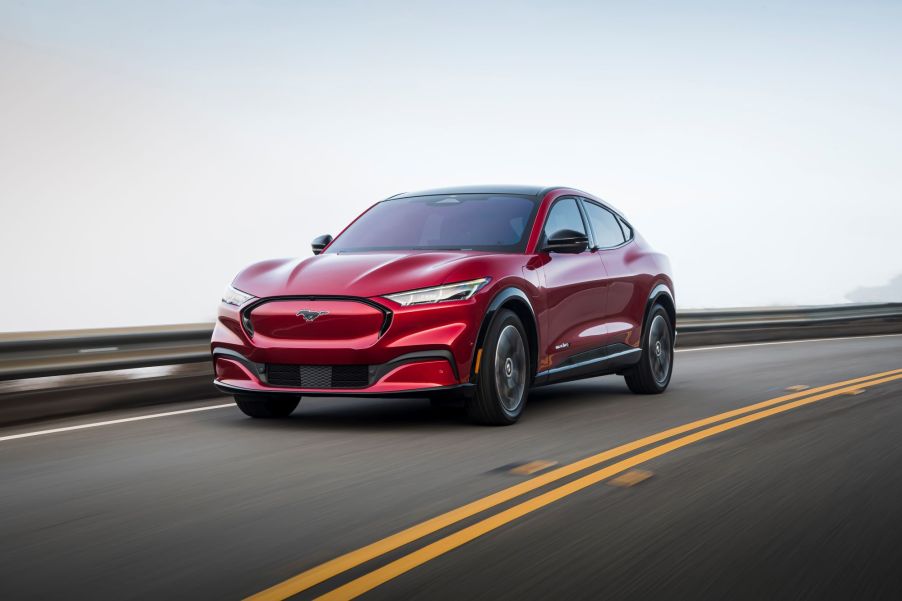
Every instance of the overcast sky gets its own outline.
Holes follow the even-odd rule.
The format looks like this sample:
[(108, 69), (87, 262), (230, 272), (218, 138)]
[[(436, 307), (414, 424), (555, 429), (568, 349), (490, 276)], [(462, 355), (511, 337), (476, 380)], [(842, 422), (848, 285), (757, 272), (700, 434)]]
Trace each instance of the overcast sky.
[(313, 236), (336, 231), (373, 202), (400, 191), (455, 184), (494, 183), (566, 184), (593, 192), (621, 208), (655, 247), (671, 255), (679, 304), (683, 308), (844, 302), (853, 288), (882, 286), (902, 270), (902, 2), (474, 2), (0, 2), (0, 249), (2, 253), (0, 330), (32, 330), (211, 321), (222, 289), (244, 265), (266, 258), (307, 255)]

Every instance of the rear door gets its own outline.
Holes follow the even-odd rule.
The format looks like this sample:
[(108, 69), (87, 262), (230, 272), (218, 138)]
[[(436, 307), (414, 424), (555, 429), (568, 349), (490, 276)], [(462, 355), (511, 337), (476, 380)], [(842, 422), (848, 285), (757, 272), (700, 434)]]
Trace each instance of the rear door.
[[(632, 236), (631, 229), (616, 214), (600, 204), (588, 199), (582, 199), (583, 207), (594, 236), (596, 251), (604, 265), (605, 271), (604, 282), (606, 305), (603, 319), (607, 325), (605, 344), (639, 346), (642, 325), (638, 320), (642, 314), (641, 310), (637, 311), (637, 306), (644, 305), (645, 300), (640, 282), (641, 274), (637, 272), (638, 264), (631, 260), (632, 248), (631, 242)], [(614, 347), (610, 352), (617, 352), (618, 348)]]
[[(595, 252), (590, 249), (578, 254), (560, 253), (541, 253), (545, 258), (543, 270), (547, 305), (545, 348), (539, 353), (551, 359), (550, 364), (540, 365), (540, 371), (571, 364), (590, 357), (594, 351), (602, 352), (605, 341), (605, 288), (606, 276), (603, 264)], [(545, 241), (556, 232), (565, 229), (584, 233), (592, 240), (577, 197), (563, 197), (555, 200), (546, 218), (538, 248), (543, 248)]]

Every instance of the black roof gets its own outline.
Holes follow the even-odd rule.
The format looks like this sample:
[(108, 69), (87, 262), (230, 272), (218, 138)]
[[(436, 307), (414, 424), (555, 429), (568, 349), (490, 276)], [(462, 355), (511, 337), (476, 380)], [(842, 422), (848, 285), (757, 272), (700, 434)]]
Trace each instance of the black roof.
[(471, 185), (469, 186), (457, 186), (399, 193), (392, 196), (385, 200), (427, 196), (449, 195), (460, 194), (513, 194), (534, 196), (540, 201), (549, 191), (565, 188), (600, 202), (625, 220), (623, 213), (605, 201), (581, 191), (565, 186), (541, 186), (519, 185)]
[(523, 185), (473, 185), (471, 186), (459, 186), (408, 192), (397, 194), (390, 197), (391, 199), (423, 196), (440, 195), (467, 194), (515, 194), (536, 196), (540, 196), (556, 187), (533, 186)]

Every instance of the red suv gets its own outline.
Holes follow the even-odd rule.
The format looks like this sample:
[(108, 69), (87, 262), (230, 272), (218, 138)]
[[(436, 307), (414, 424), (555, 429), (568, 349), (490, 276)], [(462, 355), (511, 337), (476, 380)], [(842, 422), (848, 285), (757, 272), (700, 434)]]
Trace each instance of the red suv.
[(530, 389), (534, 386), (613, 373), (622, 374), (633, 393), (661, 393), (667, 388), (672, 372), (676, 313), (668, 258), (650, 248), (632, 225), (608, 203), (582, 191), (562, 187), (483, 186), (440, 189), (396, 195), (373, 205), (334, 239), (325, 235), (313, 241), (313, 258), (264, 261), (242, 271), (224, 294), (212, 340), (217, 388), (234, 396), (240, 409), (251, 417), (283, 417), (293, 412), (302, 396), (463, 397), (470, 416), (478, 422), (501, 425), (514, 423), (522, 412)]

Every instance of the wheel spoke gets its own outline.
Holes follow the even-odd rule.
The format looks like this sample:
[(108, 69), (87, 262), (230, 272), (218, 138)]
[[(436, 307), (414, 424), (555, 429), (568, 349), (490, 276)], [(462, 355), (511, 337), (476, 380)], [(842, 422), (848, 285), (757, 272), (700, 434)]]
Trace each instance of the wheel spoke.
[(654, 342), (659, 341), (661, 336), (660, 333), (660, 328), (661, 322), (656, 318), (652, 323), (651, 327), (650, 336), (650, 340)]

